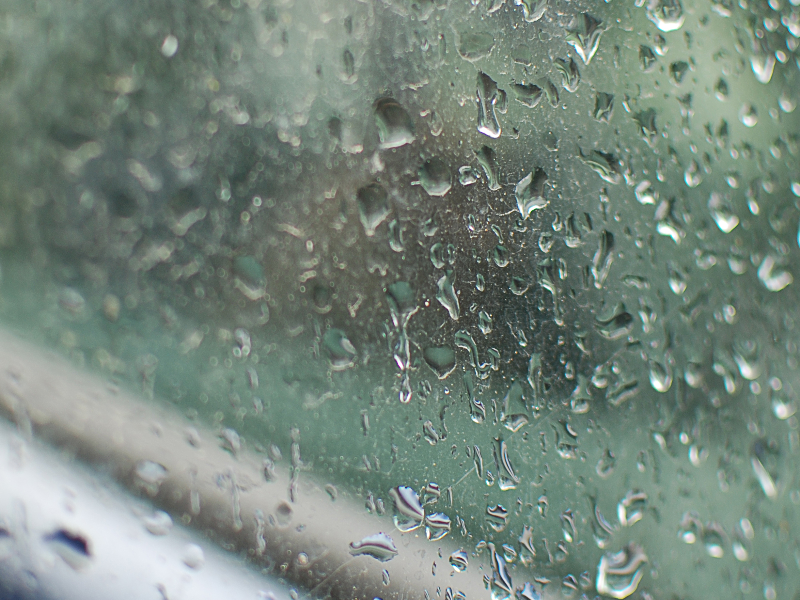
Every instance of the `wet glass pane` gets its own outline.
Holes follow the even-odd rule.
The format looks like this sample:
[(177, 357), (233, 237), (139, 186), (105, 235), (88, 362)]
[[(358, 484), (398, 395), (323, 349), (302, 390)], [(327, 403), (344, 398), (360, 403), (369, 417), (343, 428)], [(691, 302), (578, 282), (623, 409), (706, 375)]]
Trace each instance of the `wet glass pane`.
[[(150, 574), (142, 581), (165, 598), (178, 597), (181, 580), (224, 580), (203, 563), (246, 565), (263, 597), (538, 600), (542, 598), (794, 598), (800, 591), (798, 316), (800, 20), (798, 0), (647, 0), (602, 2), (546, 0), (205, 0), (164, 3), (6, 1), (0, 45), (0, 410), (9, 466), (0, 499), (0, 587), (20, 597), (61, 597), (50, 582), (126, 567), (101, 567), (104, 547), (77, 516), (96, 486), (137, 519), (115, 524), (176, 545), (173, 575)], [(38, 477), (79, 507), (27, 532), (24, 506), (40, 497), (13, 490)]]

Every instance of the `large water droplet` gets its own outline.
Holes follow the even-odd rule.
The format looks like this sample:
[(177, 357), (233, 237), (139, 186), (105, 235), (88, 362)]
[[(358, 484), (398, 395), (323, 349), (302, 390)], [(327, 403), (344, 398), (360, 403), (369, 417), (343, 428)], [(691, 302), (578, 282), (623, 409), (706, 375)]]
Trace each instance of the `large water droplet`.
[(680, 0), (650, 0), (646, 8), (646, 12), (648, 19), (652, 21), (658, 29), (664, 32), (674, 31), (681, 28), (685, 20), (685, 16), (683, 12), (683, 8)]
[(757, 112), (754, 106), (749, 103), (745, 103), (741, 108), (739, 112), (739, 119), (746, 127), (751, 128), (755, 126), (758, 121)]
[(597, 92), (595, 99), (595, 106), (592, 115), (595, 120), (606, 123), (610, 122), (613, 115), (614, 99), (614, 95), (602, 92)]
[(561, 58), (557, 58), (554, 63), (555, 67), (560, 73), (562, 77), (562, 87), (568, 91), (574, 93), (578, 88), (580, 81), (580, 73), (574, 59), (570, 57), (568, 61)]
[(593, 258), (592, 267), (591, 272), (594, 280), (594, 284), (597, 289), (601, 289), (607, 277), (614, 258), (614, 235), (605, 229), (601, 234), (598, 247)]
[(483, 145), (480, 150), (475, 152), (476, 157), (486, 176), (489, 190), (494, 191), (499, 190), (501, 186), (498, 182), (496, 155), (493, 149), (485, 145)]
[(548, 0), (514, 0), (514, 4), (523, 8), (523, 17), (526, 22), (537, 22), (544, 14), (548, 5)]
[(450, 169), (441, 159), (434, 157), (425, 162), (418, 170), (418, 175), (420, 183), (423, 188), (430, 196), (441, 197), (445, 196), (452, 186), (452, 177)]
[(639, 61), (641, 69), (646, 73), (652, 71), (657, 65), (657, 58), (653, 50), (649, 46), (643, 45), (639, 45)]
[(548, 181), (548, 177), (544, 170), (537, 167), (535, 171), (531, 172), (516, 184), (515, 193), (518, 209), (523, 219), (527, 219), (531, 212), (542, 209), (548, 205), (549, 201), (544, 198), (545, 190), (545, 186)]
[(460, 311), (457, 293), (454, 288), (455, 278), (455, 274), (453, 270), (447, 270), (445, 274), (437, 281), (438, 290), (436, 298), (448, 312), (452, 320), (458, 320)]
[(758, 278), (769, 291), (777, 292), (782, 290), (792, 283), (793, 279), (792, 275), (787, 271), (777, 269), (777, 259), (771, 255), (767, 255), (763, 260), (757, 272)]
[(386, 218), (389, 214), (390, 210), (387, 192), (379, 183), (372, 183), (357, 190), (357, 197), (359, 212), (359, 216), (367, 236), (373, 236), (377, 228)]
[(597, 591), (602, 595), (621, 600), (633, 594), (636, 590), (643, 576), (642, 565), (649, 560), (643, 550), (638, 544), (632, 542), (617, 553), (607, 553), (602, 557), (598, 566), (596, 585)]
[(495, 44), (495, 40), (491, 34), (487, 32), (474, 32), (471, 31), (458, 34), (457, 50), (459, 55), (467, 61), (474, 62), (487, 56), (490, 54)]
[(501, 134), (501, 126), (497, 118), (496, 111), (502, 113), (506, 112), (507, 102), (506, 92), (498, 88), (496, 82), (490, 77), (483, 72), (479, 72), (477, 81), (478, 131), (492, 138), (498, 138)]
[(355, 556), (368, 555), (382, 562), (390, 560), (399, 553), (391, 537), (382, 532), (374, 535), (368, 536), (357, 542), (350, 542), (350, 551), (351, 555)]
[(712, 192), (709, 199), (708, 206), (712, 216), (715, 222), (721, 231), (725, 233), (729, 233), (735, 229), (739, 223), (739, 218), (734, 214), (732, 209), (729, 204), (719, 192)]
[(582, 161), (594, 171), (604, 180), (612, 184), (618, 184), (621, 180), (619, 162), (615, 156), (611, 154), (593, 150), (588, 154), (583, 154), (583, 151), (579, 148), (580, 157)]
[(530, 108), (536, 107), (542, 99), (543, 91), (541, 87), (535, 84), (514, 83), (512, 87), (516, 101)]
[(608, 316), (602, 315), (598, 315), (595, 320), (595, 327), (602, 336), (610, 340), (615, 340), (630, 334), (633, 328), (633, 318), (631, 314), (627, 312), (623, 304), (618, 304)]
[(650, 361), (649, 366), (649, 377), (651, 385), (656, 392), (664, 393), (670, 389), (673, 379), (673, 375), (671, 367), (667, 364), (665, 365), (656, 361)]
[(451, 526), (451, 521), (449, 517), (442, 513), (434, 513), (425, 516), (426, 538), (432, 541), (437, 541), (443, 538), (450, 532)]
[(428, 347), (423, 352), (423, 356), (426, 362), (436, 374), (439, 379), (444, 379), (452, 373), (456, 366), (456, 358), (454, 349), (445, 346), (439, 347)]
[(355, 348), (342, 329), (331, 328), (323, 334), (322, 345), (328, 354), (332, 370), (343, 370), (351, 367), (354, 363), (356, 352)]
[(64, 529), (60, 529), (54, 533), (45, 537), (44, 540), (47, 545), (53, 552), (59, 556), (72, 568), (77, 571), (81, 570), (89, 566), (92, 557), (92, 553), (88, 539), (82, 535)]
[(459, 550), (452, 553), (449, 558), (449, 561), (451, 565), (456, 571), (461, 572), (466, 571), (468, 564), (468, 557), (467, 553), (463, 550)]
[(374, 105), (374, 110), (379, 133), (380, 147), (384, 149), (396, 148), (411, 143), (415, 140), (413, 122), (405, 109), (394, 99), (386, 97), (377, 100)]
[(757, 80), (763, 84), (767, 84), (771, 80), (776, 62), (775, 55), (771, 53), (759, 53), (751, 57), (751, 64), (752, 70)]
[(405, 532), (411, 531), (421, 526), (425, 516), (418, 494), (412, 488), (405, 486), (399, 486), (390, 490), (390, 495), (394, 501), (395, 507), (394, 523), (399, 530)]
[(567, 31), (565, 41), (573, 47), (585, 64), (589, 64), (594, 56), (597, 50), (601, 36), (604, 30), (602, 26), (602, 21), (598, 20), (587, 13), (584, 13), (574, 18), (571, 26)]

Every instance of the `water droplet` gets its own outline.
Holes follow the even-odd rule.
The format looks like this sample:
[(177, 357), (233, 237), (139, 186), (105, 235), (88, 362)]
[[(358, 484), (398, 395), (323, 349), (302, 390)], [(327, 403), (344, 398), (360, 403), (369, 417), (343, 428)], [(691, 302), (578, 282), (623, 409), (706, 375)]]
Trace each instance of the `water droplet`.
[(684, 180), (687, 186), (691, 188), (695, 188), (701, 183), (703, 179), (699, 164), (693, 159), (687, 167), (684, 173)]
[(727, 83), (725, 79), (720, 78), (715, 85), (714, 89), (715, 95), (719, 101), (724, 101), (728, 99), (729, 92), (729, 88)]
[(574, 59), (570, 57), (568, 62), (566, 59), (557, 58), (554, 63), (555, 67), (560, 73), (562, 77), (562, 87), (568, 91), (574, 93), (578, 88), (580, 81), (580, 73)]
[(565, 41), (573, 47), (585, 64), (589, 64), (597, 51), (599, 44), (600, 38), (604, 30), (602, 26), (602, 21), (598, 20), (587, 13), (583, 13), (573, 19), (571, 26), (567, 31)]
[(143, 517), (142, 521), (147, 531), (156, 536), (163, 536), (168, 534), (171, 530), (173, 526), (173, 521), (169, 514), (163, 511), (156, 511), (153, 515)]
[(467, 61), (474, 62), (486, 57), (490, 54), (495, 44), (495, 40), (490, 33), (483, 31), (474, 32), (474, 31), (458, 32), (457, 50), (459, 55)]
[(442, 513), (434, 513), (425, 516), (426, 538), (431, 541), (437, 541), (445, 537), (450, 532), (451, 526), (451, 521), (449, 517)]
[(696, 514), (692, 512), (688, 512), (683, 515), (680, 525), (678, 536), (685, 544), (694, 544), (701, 534), (702, 528), (702, 524)]
[(773, 413), (778, 419), (785, 420), (795, 415), (797, 411), (797, 404), (793, 401), (788, 401), (781, 397), (775, 396), (771, 402)]
[(646, 143), (652, 148), (656, 142), (658, 133), (656, 123), (656, 112), (653, 108), (638, 113), (633, 117), (639, 127), (639, 131)]
[(757, 272), (758, 278), (769, 291), (776, 292), (781, 291), (793, 282), (793, 276), (787, 271), (777, 270), (777, 259), (771, 255), (767, 255), (763, 260)]
[(355, 72), (355, 60), (353, 54), (349, 49), (344, 49), (342, 56), (342, 68), (343, 66), (342, 80), (348, 83), (354, 83), (357, 79)]
[(594, 119), (600, 122), (609, 123), (613, 115), (614, 101), (614, 95), (602, 92), (597, 92), (595, 98), (595, 106), (592, 115)]
[(445, 274), (437, 281), (438, 291), (436, 298), (445, 309), (453, 320), (458, 320), (460, 311), (459, 306), (458, 297), (454, 288), (455, 274), (453, 270), (447, 270)]
[(544, 14), (547, 8), (549, 0), (514, 0), (514, 4), (522, 7), (524, 20), (529, 23), (538, 21)]
[(793, 112), (797, 106), (797, 102), (794, 95), (784, 90), (781, 94), (778, 100), (781, 110), (787, 114)]
[(651, 385), (656, 392), (664, 393), (668, 391), (672, 385), (673, 377), (672, 370), (668, 363), (666, 366), (656, 361), (651, 360), (649, 363), (649, 377)]
[(394, 523), (398, 530), (405, 532), (415, 530), (421, 526), (425, 516), (418, 494), (412, 488), (405, 486), (399, 486), (390, 490), (390, 495), (394, 501), (395, 507)]
[(135, 474), (140, 482), (150, 495), (156, 495), (161, 484), (167, 477), (167, 469), (162, 465), (152, 461), (146, 460), (138, 462), (135, 469)]
[(751, 465), (758, 481), (764, 493), (767, 498), (774, 499), (778, 496), (778, 489), (772, 476), (757, 456), (751, 456)]
[(423, 433), (426, 440), (431, 446), (435, 445), (440, 441), (440, 437), (430, 420), (426, 420), (423, 424)]
[(725, 536), (724, 531), (719, 524), (713, 522), (708, 524), (703, 528), (702, 537), (702, 541), (709, 556), (716, 558), (720, 558), (724, 556), (724, 548), (723, 548)]
[(715, 222), (723, 233), (729, 233), (735, 229), (739, 223), (739, 219), (734, 213), (728, 202), (724, 199), (722, 195), (717, 192), (712, 192), (708, 204), (709, 209)]
[(527, 219), (533, 211), (542, 209), (548, 205), (549, 201), (544, 198), (545, 190), (545, 186), (548, 181), (548, 177), (544, 170), (536, 167), (535, 171), (531, 172), (516, 184), (515, 193), (518, 209), (523, 219)]
[(653, 50), (649, 46), (643, 45), (639, 45), (639, 61), (641, 69), (645, 72), (651, 72), (656, 66), (657, 58)]
[(397, 549), (391, 537), (384, 533), (380, 533), (363, 538), (360, 542), (350, 542), (350, 555), (357, 556), (365, 555), (370, 556), (382, 562), (388, 561), (398, 554)]
[(54, 533), (49, 535), (44, 538), (45, 543), (49, 546), (52, 551), (63, 559), (69, 566), (75, 570), (81, 570), (89, 566), (92, 556), (91, 548), (88, 539), (84, 536), (64, 529), (60, 529)]
[(452, 186), (452, 177), (449, 167), (441, 160), (434, 157), (423, 164), (418, 171), (418, 175), (420, 183), (423, 188), (430, 196), (439, 197), (445, 196)]
[(199, 570), (203, 567), (205, 560), (204, 552), (202, 548), (195, 544), (187, 544), (184, 549), (182, 557), (182, 562), (188, 567), (194, 570)]
[(554, 108), (558, 106), (559, 102), (559, 94), (558, 89), (549, 78), (543, 77), (537, 81), (538, 86), (542, 89), (550, 105)]
[(176, 36), (170, 34), (165, 37), (162, 43), (160, 51), (163, 56), (167, 58), (173, 57), (177, 52), (179, 46), (179, 42)]
[(624, 304), (619, 304), (614, 307), (609, 316), (599, 315), (595, 318), (595, 327), (602, 336), (610, 340), (615, 340), (630, 334), (633, 328), (633, 318), (631, 314), (626, 311)]
[(359, 188), (356, 193), (359, 211), (359, 216), (367, 236), (373, 236), (377, 228), (387, 217), (390, 211), (387, 192), (379, 183), (371, 183), (366, 186)]
[(465, 571), (468, 566), (468, 557), (467, 553), (462, 549), (454, 552), (450, 555), (449, 560), (450, 564), (456, 571), (461, 572)]
[(536, 84), (514, 83), (512, 87), (516, 101), (530, 108), (536, 107), (540, 102), (542, 98), (543, 92), (542, 88)]
[(748, 103), (744, 103), (739, 112), (739, 119), (746, 127), (751, 128), (755, 126), (758, 121), (757, 112), (754, 106)]
[(669, 71), (670, 77), (675, 85), (681, 85), (687, 73), (690, 69), (689, 63), (682, 61), (677, 61), (670, 64)]
[(688, 276), (685, 271), (674, 265), (668, 262), (667, 266), (668, 276), (668, 283), (671, 290), (677, 295), (681, 295), (687, 290)]
[(494, 262), (497, 266), (502, 268), (507, 266), (509, 263), (509, 253), (507, 249), (502, 245), (498, 244), (493, 251), (492, 257)]
[(501, 134), (501, 126), (497, 118), (495, 111), (503, 113), (506, 111), (507, 103), (507, 97), (505, 91), (498, 88), (496, 82), (490, 77), (483, 72), (479, 72), (477, 81), (478, 131), (491, 138), (498, 138)]
[(492, 330), (493, 322), (491, 316), (485, 311), (481, 310), (479, 313), (479, 327), (481, 331), (484, 335), (488, 335)]
[(598, 247), (594, 255), (591, 270), (594, 281), (595, 288), (601, 289), (607, 277), (614, 258), (614, 235), (606, 230), (603, 230), (600, 236)]
[(334, 370), (343, 370), (351, 367), (354, 363), (356, 352), (355, 348), (343, 331), (339, 329), (331, 328), (323, 334), (322, 345), (328, 354), (331, 367)]
[(477, 182), (478, 178), (478, 173), (470, 165), (466, 165), (459, 168), (459, 183), (464, 186), (468, 186), (473, 184)]
[(642, 565), (649, 560), (639, 544), (632, 542), (617, 553), (607, 553), (602, 557), (598, 566), (596, 585), (597, 591), (601, 594), (619, 600), (626, 598), (635, 592), (643, 576)]
[(617, 184), (621, 182), (621, 177), (619, 163), (614, 155), (593, 150), (587, 155), (583, 154), (583, 151), (579, 149), (580, 157), (582, 161), (600, 176), (604, 180), (612, 184)]
[(596, 472), (601, 478), (605, 479), (613, 473), (616, 463), (616, 459), (613, 453), (608, 449), (606, 449), (602, 457), (598, 461), (596, 465)]
[(428, 347), (423, 352), (423, 357), (426, 362), (436, 374), (439, 379), (444, 379), (452, 373), (456, 366), (456, 359), (454, 350), (446, 346), (440, 347)]
[(493, 576), (491, 582), (491, 596), (492, 600), (508, 600), (513, 595), (513, 585), (512, 580), (508, 572), (505, 559), (495, 550), (494, 544), (489, 544), (492, 557)]
[(665, 32), (669, 32), (677, 30), (681, 28), (684, 22), (685, 18), (682, 5), (680, 0), (649, 0), (646, 10), (647, 18), (653, 22), (660, 31)]
[(380, 148), (385, 149), (395, 148), (412, 143), (415, 139), (413, 122), (405, 109), (395, 100), (391, 98), (385, 97), (377, 100), (374, 105), (374, 111), (379, 132)]
[(539, 236), (538, 245), (541, 251), (545, 253), (549, 253), (553, 245), (555, 240), (552, 232), (544, 231)]
[(482, 380), (488, 378), (490, 370), (497, 370), (499, 367), (498, 361), (499, 355), (496, 350), (490, 348), (487, 352), (490, 358), (489, 363), (482, 363), (479, 359), (477, 345), (469, 332), (460, 329), (454, 336), (456, 346), (468, 351), (470, 365), (475, 369), (475, 373), (478, 378)]
[(441, 242), (437, 242), (431, 246), (430, 253), (430, 258), (431, 262), (435, 268), (439, 269), (445, 266), (444, 250), (444, 246)]
[(484, 144), (480, 150), (475, 152), (476, 157), (486, 176), (489, 190), (494, 191), (499, 190), (500, 186), (498, 182), (496, 156), (494, 150)]
[(618, 504), (617, 509), (617, 513), (619, 521), (622, 526), (630, 526), (639, 521), (643, 518), (646, 507), (647, 493), (637, 490), (630, 490)]
[(751, 56), (751, 68), (757, 80), (763, 84), (767, 84), (771, 80), (776, 62), (775, 55), (772, 53), (761, 53)]

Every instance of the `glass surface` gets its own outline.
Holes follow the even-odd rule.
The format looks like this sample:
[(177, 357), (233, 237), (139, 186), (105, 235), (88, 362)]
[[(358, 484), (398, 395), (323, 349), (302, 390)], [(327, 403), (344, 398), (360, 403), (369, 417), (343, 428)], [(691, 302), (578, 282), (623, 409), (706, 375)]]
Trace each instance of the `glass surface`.
[[(310, 481), (375, 525), (372, 539), (341, 539), (356, 565), (381, 562), (388, 581), (408, 539), (422, 544), (421, 564), (445, 583), (425, 590), (428, 598), (454, 600), (469, 573), (485, 583), (474, 597), (508, 598), (793, 598), (800, 590), (800, 523), (798, 331), (800, 20), (798, 0), (643, 1), (472, 0), (232, 0), (165, 3), (86, 1), (5, 2), (0, 49), (0, 271), (0, 321), (6, 329), (139, 396), (146, 406), (172, 409), (234, 458), (249, 456), (288, 475), (278, 494), (290, 507), (302, 501), (299, 483)], [(264, 559), (241, 544), (236, 550), (304, 596), (325, 597), (326, 587), (307, 589), (290, 564), (309, 559), (313, 549), (287, 548), (286, 562)], [(388, 586), (384, 600), (403, 594)]]

